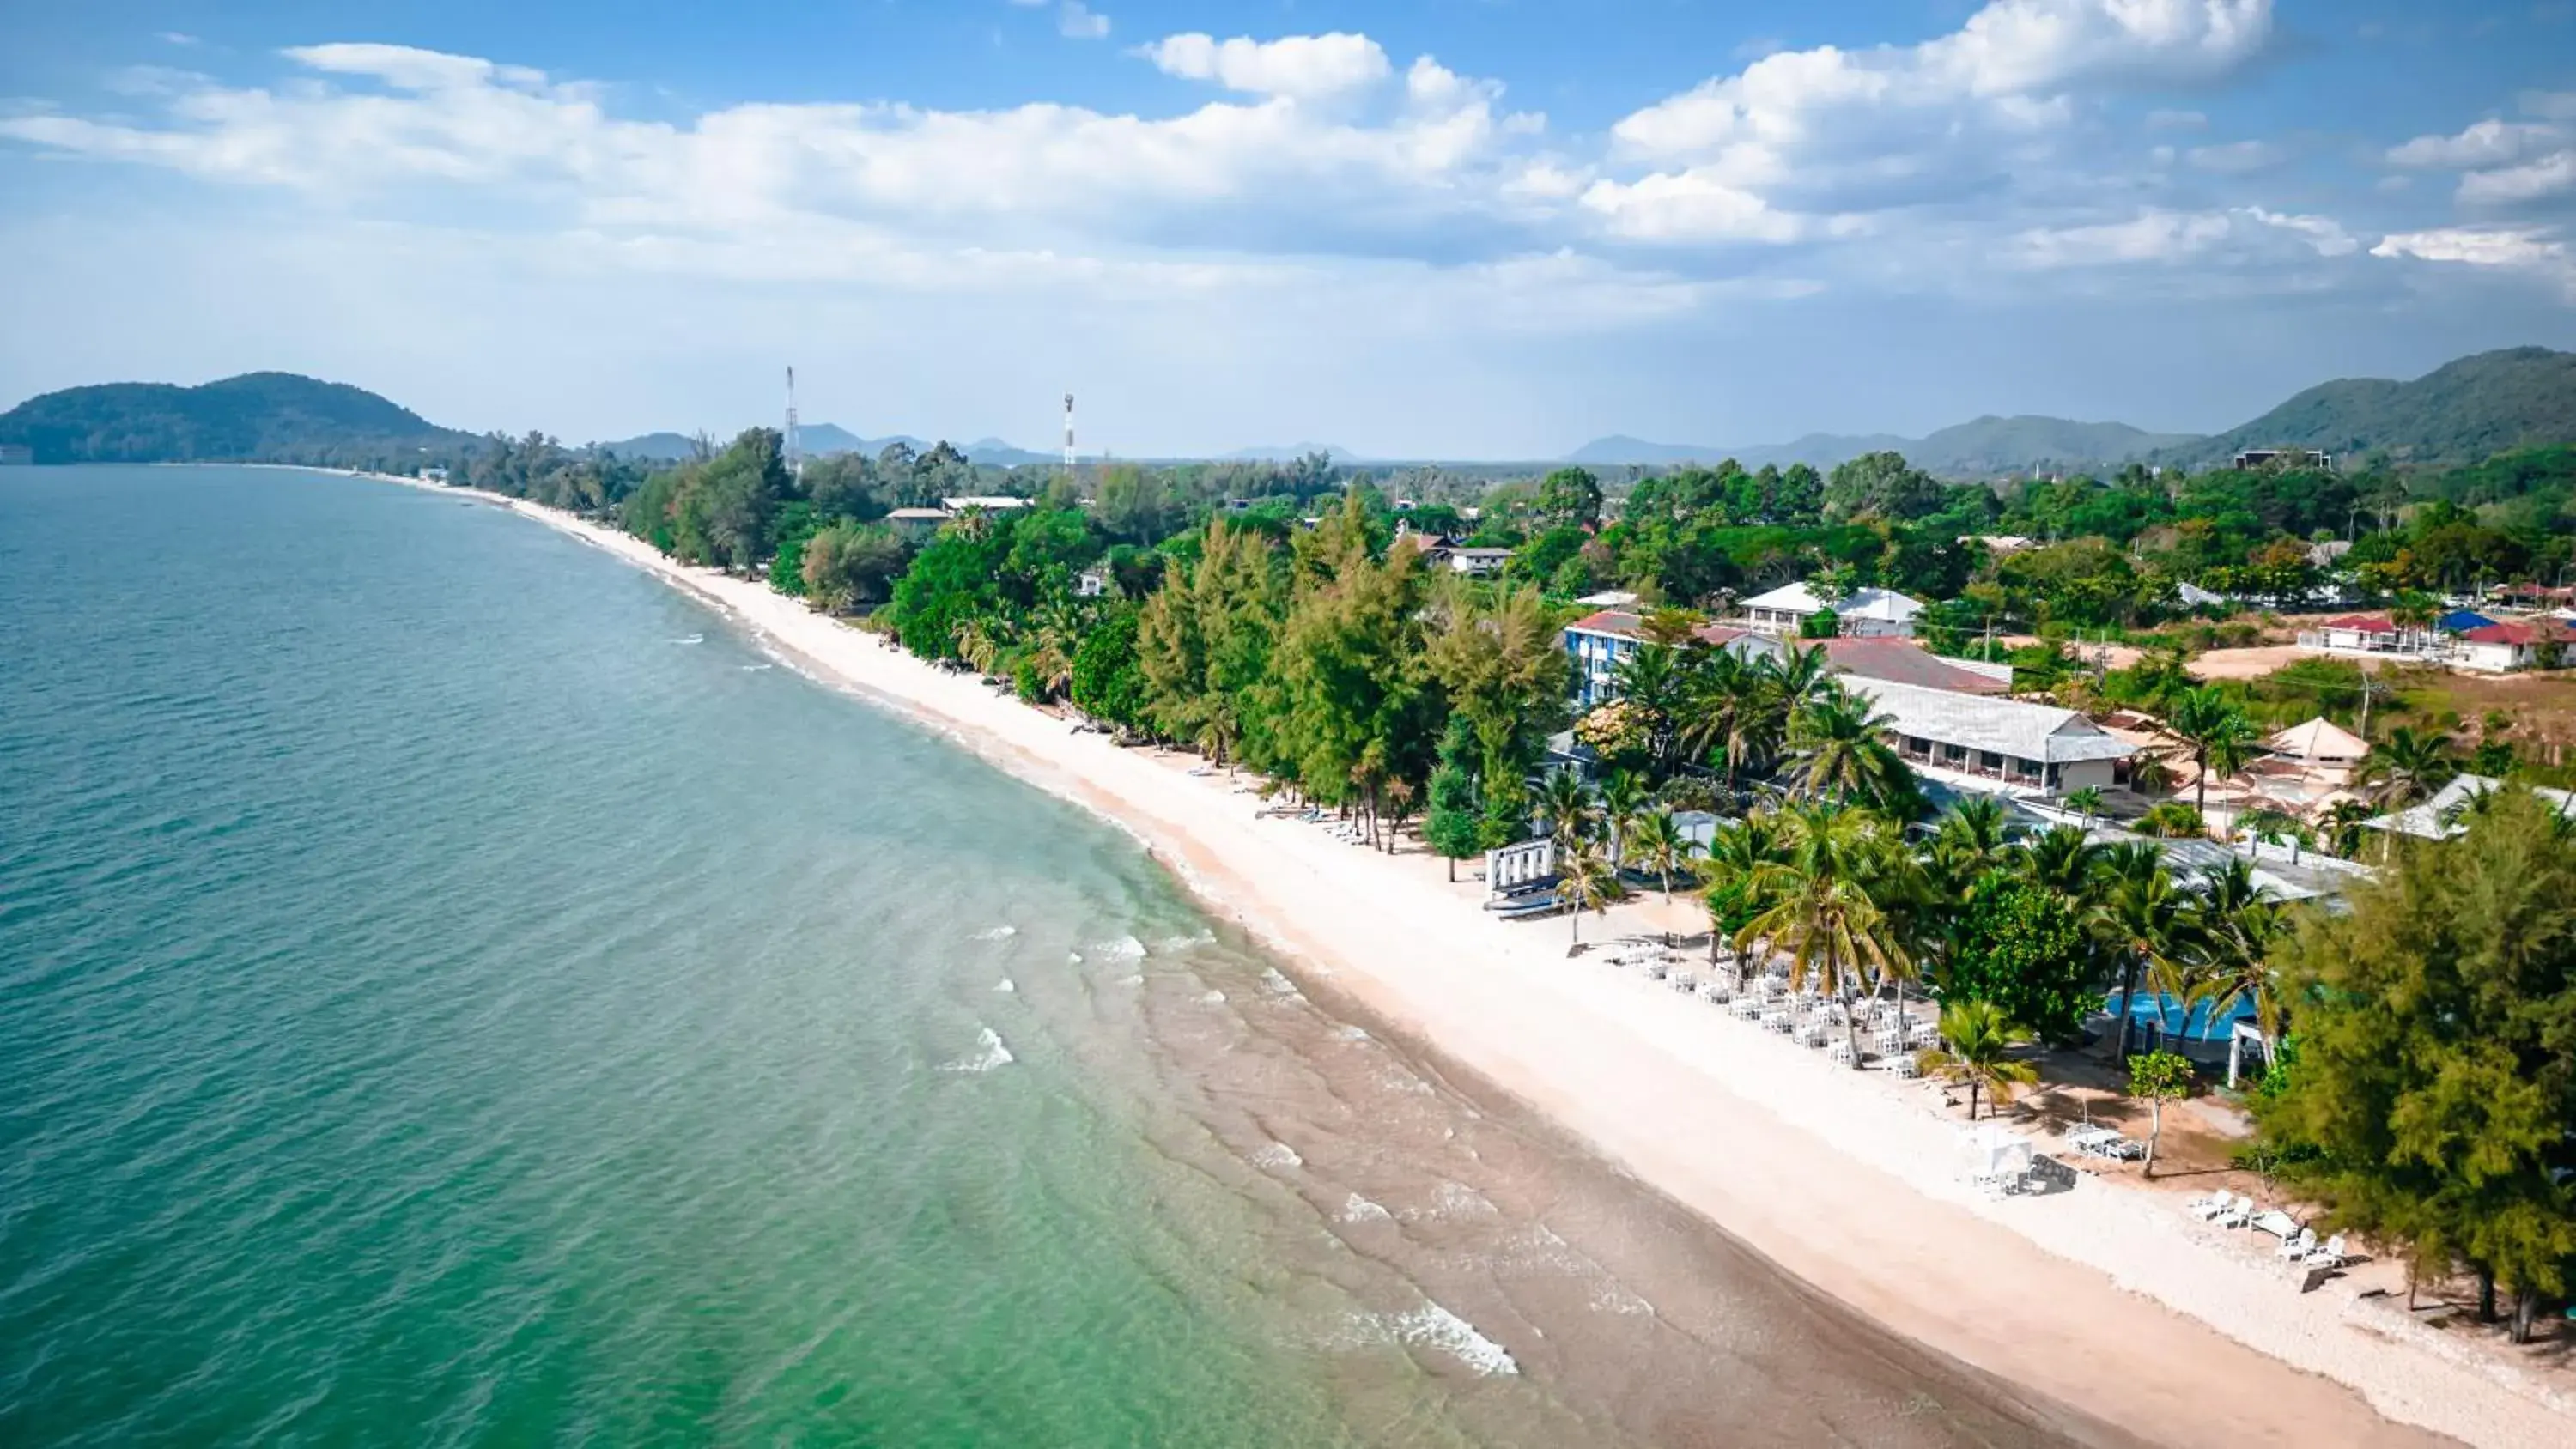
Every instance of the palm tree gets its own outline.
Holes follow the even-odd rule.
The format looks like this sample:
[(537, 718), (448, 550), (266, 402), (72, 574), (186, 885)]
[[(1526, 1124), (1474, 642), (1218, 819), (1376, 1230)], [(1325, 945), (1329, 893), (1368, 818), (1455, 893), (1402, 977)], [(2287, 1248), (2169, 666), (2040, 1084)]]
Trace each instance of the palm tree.
[(1661, 881), (1663, 897), (1668, 905), (1672, 898), (1671, 880), (1675, 870), (1686, 869), (1691, 858), (1701, 851), (1699, 843), (1684, 834), (1669, 811), (1658, 811), (1640, 815), (1630, 829), (1626, 843), (1632, 849), (1640, 866), (1657, 874)]
[(2359, 853), (2365, 821), (2375, 818), (2375, 811), (2360, 801), (2347, 799), (2336, 801), (2326, 812), (2321, 824), (2327, 847), (2337, 856), (2350, 859)]
[(1867, 701), (1836, 688), (1806, 705), (1793, 719), (1790, 738), (1796, 757), (1787, 774), (1797, 792), (1809, 798), (1830, 798), (1849, 803), (1883, 807), (1912, 793), (1911, 771), (1883, 736), (1894, 720), (1874, 710)]
[(1617, 696), (1648, 712), (1655, 721), (1649, 752), (1650, 763), (1658, 773), (1668, 768), (1672, 751), (1675, 721), (1681, 714), (1687, 669), (1681, 651), (1666, 645), (1649, 642), (1642, 644), (1615, 665), (1612, 682)]
[(1882, 819), (1863, 811), (1813, 803), (1781, 811), (1786, 861), (1758, 866), (1754, 880), (1771, 904), (1736, 934), (1739, 951), (1756, 938), (1791, 951), (1790, 981), (1796, 988), (1815, 982), (1845, 1006), (1854, 1069), (1862, 1066), (1857, 1024), (1848, 1011), (1859, 989), (1911, 970), (1877, 891), (1884, 886), (1889, 856), (1898, 854)]
[(2002, 802), (1993, 796), (1971, 796), (1959, 802), (1939, 823), (1931, 847), (1933, 853), (1944, 856), (1971, 881), (2010, 858), (2011, 845), (2008, 835), (2009, 818)]
[(2230, 777), (2244, 767), (2256, 749), (2260, 734), (2250, 719), (2213, 685), (2187, 691), (2178, 698), (2168, 721), (2169, 729), (2189, 743), (2197, 770), (2195, 808), (2206, 816), (2206, 784), (2212, 773)]
[(2385, 810), (2401, 809), (2422, 801), (2438, 791), (2460, 772), (2449, 734), (2402, 726), (2392, 729), (2386, 739), (2371, 747), (2356, 775), (2356, 782), (2367, 788), (2371, 801)]
[(2294, 817), (2277, 808), (2266, 806), (2247, 811), (2235, 822), (2237, 827), (2259, 843), (2277, 845), (2288, 842), (2292, 849), (2292, 865), (2297, 864), (2299, 848), (2304, 844), (2304, 829)]
[(1805, 707), (1839, 688), (1831, 670), (1829, 656), (1821, 646), (1805, 647), (1789, 641), (1782, 656), (1765, 658), (1757, 667), (1779, 713), (1785, 718), (1792, 718)]
[(2054, 827), (2033, 839), (2018, 861), (2024, 879), (2059, 896), (2073, 908), (2091, 899), (2107, 852), (2106, 847), (2092, 841), (2082, 829), (2063, 825)]
[(1766, 672), (1723, 649), (1712, 652), (1688, 676), (1677, 733), (1680, 746), (1697, 758), (1723, 755), (1725, 781), (1731, 795), (1742, 770), (1750, 763), (1770, 757), (1780, 746), (1779, 716), (1771, 706)]
[(1587, 910), (1606, 916), (1607, 907), (1622, 897), (1622, 892), (1615, 869), (1597, 849), (1586, 844), (1565, 867), (1559, 889), (1560, 896), (1568, 905), (1572, 928), (1571, 939), (1579, 943), (1580, 915)]
[(2232, 1014), (2239, 1001), (2252, 1002), (2267, 1059), (2282, 1030), (2281, 1009), (2267, 955), (2289, 926), (2285, 904), (2255, 880), (2251, 863), (2233, 858), (2206, 878), (2198, 911), (2195, 948), (2179, 994), (2190, 1006), (2207, 1006), (2206, 1020), (2215, 1021)]
[(1998, 1105), (2009, 1097), (2011, 1087), (2036, 1082), (2038, 1074), (2035, 1064), (2009, 1056), (2012, 1050), (2034, 1039), (2028, 1030), (2009, 1020), (2002, 1008), (1986, 1001), (1963, 999), (1943, 1004), (1938, 1027), (1946, 1046), (1919, 1053), (1918, 1068), (1967, 1086), (1970, 1094), (1968, 1119), (1974, 1121), (1981, 1090)]
[(1574, 769), (1562, 769), (1549, 772), (1543, 779), (1536, 810), (1546, 824), (1550, 839), (1554, 842), (1560, 860), (1569, 860), (1589, 843), (1601, 817), (1597, 795)]
[(2122, 958), (2115, 1059), (2126, 1061), (2131, 1033), (2131, 1002), (2141, 974), (2162, 973), (2187, 960), (2195, 938), (2194, 898), (2177, 884), (2163, 864), (2160, 847), (2141, 843), (2114, 847), (2105, 855), (2086, 914), (2096, 935)]
[(2087, 786), (2066, 794), (2063, 801), (2066, 805), (2082, 812), (2084, 828), (2088, 830), (2097, 814), (2101, 812), (2104, 802), (2103, 792), (2097, 787)]
[(1763, 867), (1785, 862), (1775, 816), (1767, 812), (1751, 815), (1717, 829), (1698, 869), (1703, 884), (1700, 896), (1711, 917), (1710, 956), (1714, 963), (1727, 926), (1719, 902), (1732, 899), (1737, 917), (1748, 920), (1762, 913), (1764, 884)]
[(1644, 778), (1635, 771), (1613, 771), (1603, 781), (1598, 793), (1598, 800), (1607, 837), (1610, 858), (1614, 867), (1625, 866), (1624, 838), (1632, 821), (1644, 811), (1651, 797), (1649, 788)]

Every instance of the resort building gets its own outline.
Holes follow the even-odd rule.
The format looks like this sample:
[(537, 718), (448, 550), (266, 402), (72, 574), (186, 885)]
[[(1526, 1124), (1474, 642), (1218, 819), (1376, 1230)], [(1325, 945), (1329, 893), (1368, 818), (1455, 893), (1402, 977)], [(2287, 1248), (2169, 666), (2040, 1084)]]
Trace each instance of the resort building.
[(2117, 766), (2135, 753), (2133, 748), (2073, 710), (1853, 676), (1846, 687), (1889, 719), (1888, 738), (1908, 764), (1928, 778), (1960, 789), (2011, 795), (2044, 796), (2088, 788), (2112, 789)]
[(1991, 663), (1936, 655), (1912, 640), (1878, 637), (1847, 637), (1817, 641), (1805, 647), (1821, 647), (1833, 673), (1963, 694), (2001, 696), (2011, 693), (2012, 668), (2009, 664)]
[(1439, 543), (1425, 549), (1426, 559), (1455, 573), (1473, 577), (1488, 577), (1499, 575), (1508, 563), (1512, 553), (1509, 548), (1472, 546)]
[(2440, 651), (2442, 637), (2434, 630), (2398, 626), (2387, 614), (2355, 614), (2329, 620), (2317, 630), (2298, 635), (2300, 646), (2332, 653), (2353, 653), (2429, 659)]
[(1745, 628), (1776, 637), (1798, 636), (1808, 619), (1829, 607), (1836, 616), (1838, 634), (1859, 637), (1910, 637), (1923, 606), (1917, 601), (1889, 590), (1866, 588), (1829, 606), (1804, 583), (1782, 586), (1743, 603)]
[[(1578, 709), (1588, 709), (1617, 698), (1616, 669), (1644, 645), (1643, 619), (1634, 612), (1613, 609), (1598, 611), (1568, 624), (1561, 633), (1575, 669), (1574, 699)], [(1782, 654), (1781, 643), (1734, 627), (1704, 623), (1694, 630), (1694, 637), (1711, 647), (1726, 648), (1744, 658)]]
[(2576, 631), (2560, 620), (2544, 618), (2526, 621), (2491, 623), (2461, 631), (2452, 647), (2452, 659), (2459, 667), (2487, 672), (2501, 672), (2534, 667), (2554, 667), (2576, 655)]
[(952, 516), (973, 509), (980, 509), (987, 512), (1006, 512), (1035, 507), (1034, 499), (1003, 495), (972, 495), (974, 496), (944, 497), (940, 500), (943, 509)]
[(947, 510), (938, 508), (897, 508), (887, 515), (886, 522), (897, 534), (916, 539), (935, 533), (952, 516)]
[[(2363, 822), (2367, 828), (2398, 832), (2427, 839), (2440, 839), (2464, 833), (2466, 827), (2459, 818), (2477, 798), (2501, 786), (2494, 778), (2464, 774), (2455, 778), (2431, 797), (2415, 806)], [(2532, 792), (2564, 816), (2576, 818), (2576, 792), (2537, 788)]]

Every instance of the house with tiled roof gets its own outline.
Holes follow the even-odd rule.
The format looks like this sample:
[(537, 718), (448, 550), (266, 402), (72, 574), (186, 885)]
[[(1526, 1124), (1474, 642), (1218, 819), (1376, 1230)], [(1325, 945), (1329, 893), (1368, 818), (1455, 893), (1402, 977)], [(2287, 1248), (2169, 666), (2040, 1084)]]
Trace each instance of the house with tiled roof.
[(2534, 667), (2554, 667), (2576, 656), (2576, 627), (2551, 617), (2489, 624), (2459, 633), (2450, 656), (2460, 667), (2488, 672), (2501, 672)]
[(2058, 795), (2085, 788), (2113, 788), (2118, 765), (2135, 754), (2135, 748), (2074, 710), (1852, 676), (1845, 686), (1887, 720), (1888, 740), (1909, 764), (1929, 778), (1963, 789), (2032, 797)]

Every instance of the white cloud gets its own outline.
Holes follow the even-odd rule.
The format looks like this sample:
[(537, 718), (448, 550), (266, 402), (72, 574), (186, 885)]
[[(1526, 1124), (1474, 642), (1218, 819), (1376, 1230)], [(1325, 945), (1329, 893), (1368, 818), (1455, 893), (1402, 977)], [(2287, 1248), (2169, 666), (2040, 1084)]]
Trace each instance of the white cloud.
[(2204, 113), (2193, 110), (2158, 109), (2149, 111), (2145, 118), (2145, 125), (2150, 131), (2200, 129), (2206, 127), (2208, 120)]
[[(2123, 85), (2209, 81), (2258, 55), (2271, 34), (2271, 0), (1991, 0), (1957, 31), (1918, 45), (1848, 50), (1830, 46), (1777, 53), (1621, 118), (1612, 129), (1615, 155), (1659, 169), (1602, 197), (1672, 194), (1724, 200), (1702, 211), (1721, 237), (1736, 236), (1754, 211), (1729, 193), (1759, 200), (1770, 213), (1825, 215), (1906, 205), (1993, 188), (2069, 132), (2083, 97)], [(1773, 236), (1798, 235), (1798, 227), (1767, 223), (1760, 229)]]
[(1801, 218), (1774, 211), (1759, 195), (1721, 183), (1711, 172), (1695, 171), (1651, 174), (1632, 184), (1598, 180), (1581, 193), (1581, 205), (1601, 217), (1612, 235), (1643, 241), (1709, 241), (1788, 242), (1806, 233), (1807, 225)]
[(2576, 149), (2564, 149), (2526, 164), (2470, 173), (2461, 179), (2456, 196), (2461, 203), (2476, 206), (2508, 206), (2567, 194), (2576, 190)]
[(1058, 16), (1059, 33), (1069, 38), (1084, 39), (1102, 39), (1110, 33), (1111, 20), (1105, 15), (1091, 10), (1080, 0), (1062, 0)]
[(2413, 168), (2460, 170), (2510, 164), (2559, 142), (2564, 134), (2557, 126), (2533, 123), (2511, 123), (2492, 119), (2475, 123), (2453, 136), (2431, 135), (2417, 137), (2387, 151), (2386, 158), (2391, 165)]
[(1229, 89), (1257, 95), (1296, 97), (1322, 97), (1372, 87), (1392, 74), (1386, 53), (1375, 41), (1363, 35), (1344, 33), (1289, 37), (1267, 42), (1238, 37), (1219, 42), (1203, 32), (1173, 35), (1142, 49), (1142, 53), (1164, 72), (1185, 79), (1213, 81)]
[(2277, 213), (2258, 206), (2218, 211), (2184, 212), (2151, 207), (2124, 221), (2060, 228), (2034, 228), (2017, 236), (2008, 256), (2018, 265), (2037, 270), (2209, 261), (2214, 255), (2337, 258), (2353, 255), (2360, 246), (2340, 225), (2325, 217)]
[(2276, 167), (2288, 159), (2288, 151), (2279, 144), (2261, 140), (2245, 140), (2192, 148), (2187, 154), (2188, 163), (2196, 169), (2222, 175), (2241, 175)]
[(2389, 235), (2372, 249), (2372, 256), (2394, 259), (2402, 258), (2536, 276), (2555, 283), (2576, 301), (2576, 257), (2572, 257), (2566, 244), (2547, 229), (2456, 227)]

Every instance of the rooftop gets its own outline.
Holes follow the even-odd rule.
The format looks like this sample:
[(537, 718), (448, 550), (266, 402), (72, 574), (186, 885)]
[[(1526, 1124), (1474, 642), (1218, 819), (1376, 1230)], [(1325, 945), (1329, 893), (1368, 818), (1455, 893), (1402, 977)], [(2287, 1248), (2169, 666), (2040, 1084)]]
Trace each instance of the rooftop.
[(1832, 668), (1838, 673), (1950, 692), (1980, 695), (2007, 695), (2011, 690), (2009, 678), (1980, 672), (1931, 652), (1907, 639), (1843, 637), (1819, 642)]
[(1891, 718), (1898, 733), (2025, 760), (2056, 764), (2125, 759), (2135, 753), (2135, 747), (2109, 734), (2077, 711), (1852, 675), (1845, 686)]
[[(2399, 831), (2427, 839), (2439, 839), (2461, 833), (2464, 829), (2456, 816), (2476, 798), (2498, 788), (2501, 782), (2489, 777), (2464, 774), (2455, 778), (2429, 799), (2410, 808), (2364, 822), (2371, 828)], [(2576, 792), (2537, 788), (2533, 792), (2543, 800), (2554, 805), (2561, 815), (2576, 816)]]

